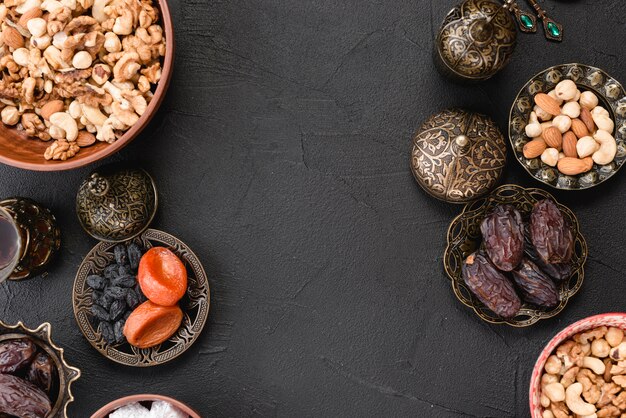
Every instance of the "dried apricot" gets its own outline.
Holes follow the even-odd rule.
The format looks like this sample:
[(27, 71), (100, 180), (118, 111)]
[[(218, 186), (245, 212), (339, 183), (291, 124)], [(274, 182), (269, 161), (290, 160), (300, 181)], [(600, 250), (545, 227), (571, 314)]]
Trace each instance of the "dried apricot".
[(144, 294), (147, 298), (156, 304), (164, 306), (173, 306), (183, 297), (187, 289), (187, 271), (181, 260), (169, 249), (162, 247), (153, 247), (144, 254), (140, 261), (137, 279)]
[(124, 334), (129, 343), (139, 348), (148, 348), (160, 344), (165, 341), (175, 333), (181, 325), (183, 316), (182, 311), (178, 305), (172, 306), (160, 306), (150, 301), (146, 301), (135, 309), (128, 318), (124, 327)]

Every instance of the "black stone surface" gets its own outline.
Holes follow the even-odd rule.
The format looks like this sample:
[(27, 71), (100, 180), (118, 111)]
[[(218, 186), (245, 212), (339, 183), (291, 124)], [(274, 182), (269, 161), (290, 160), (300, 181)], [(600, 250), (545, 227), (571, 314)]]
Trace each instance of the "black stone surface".
[[(457, 86), (438, 76), (431, 59), (432, 40), (440, 22), (456, 1), (258, 0), (179, 0), (171, 2), (177, 38), (176, 66), (172, 84), (156, 120), (130, 146), (109, 160), (142, 165), (154, 175), (160, 191), (160, 210), (154, 226), (178, 236), (195, 250), (209, 272), (213, 292), (210, 322), (195, 347), (170, 365), (142, 370), (121, 367), (100, 356), (83, 338), (72, 315), (71, 289), (76, 267), (95, 242), (81, 230), (73, 209), (76, 188), (92, 168), (47, 174), (0, 167), (0, 196), (26, 195), (46, 204), (58, 215), (63, 231), (62, 253), (46, 277), (0, 286), (0, 318), (11, 323), (22, 320), (32, 327), (48, 320), (69, 361), (84, 372), (75, 387), (76, 400), (68, 410), (71, 417), (87, 417), (106, 402), (128, 394), (151, 392), (171, 395), (191, 405), (207, 417), (314, 416), (528, 417), (527, 387), (534, 361), (549, 338), (569, 323), (592, 314), (625, 310), (624, 202), (626, 198), (626, 172), (590, 191), (554, 194), (577, 213), (590, 248), (586, 280), (580, 292), (559, 316), (523, 330), (485, 324), (455, 299), (443, 272), (441, 259), (448, 223), (462, 208), (435, 201), (418, 188), (409, 171), (410, 140), (414, 131), (429, 114), (449, 106), (461, 106), (491, 114), (504, 131), (511, 102), (522, 84), (541, 69), (564, 62), (579, 62), (599, 66), (626, 83), (623, 55), (626, 51), (626, 2), (619, 0), (541, 1), (555, 19), (565, 26), (562, 44), (547, 43), (542, 34), (521, 35), (511, 64), (493, 80), (471, 87)], [(513, 161), (509, 161), (503, 181), (541, 187)]]

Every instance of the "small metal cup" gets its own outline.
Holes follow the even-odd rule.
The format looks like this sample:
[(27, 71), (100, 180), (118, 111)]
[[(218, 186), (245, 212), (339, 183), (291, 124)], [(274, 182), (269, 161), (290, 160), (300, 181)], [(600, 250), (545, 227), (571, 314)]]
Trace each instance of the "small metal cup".
[(7, 256), (7, 260), (0, 267), (0, 284), (10, 277), (17, 266), (20, 260), (23, 250), (23, 243), (22, 234), (19, 226), (11, 214), (0, 205), (0, 218), (7, 221), (9, 226), (13, 228), (15, 233), (16, 239), (15, 248), (12, 256)]

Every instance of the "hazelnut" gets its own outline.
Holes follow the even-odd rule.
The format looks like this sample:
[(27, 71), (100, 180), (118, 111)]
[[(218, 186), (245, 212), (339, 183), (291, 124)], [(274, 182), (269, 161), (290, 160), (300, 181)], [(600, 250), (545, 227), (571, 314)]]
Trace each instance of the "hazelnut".
[(2, 121), (4, 124), (12, 126), (18, 123), (20, 119), (20, 115), (18, 109), (13, 106), (6, 106), (0, 113)]
[(104, 84), (109, 78), (111, 74), (111, 69), (108, 65), (99, 63), (95, 65), (92, 70), (92, 77), (95, 82), (100, 85)]
[(92, 63), (92, 58), (90, 54), (86, 51), (78, 51), (74, 56), (72, 60), (72, 64), (74, 68), (81, 69), (86, 69), (90, 67)]
[(36, 37), (40, 37), (47, 33), (47, 22), (42, 18), (38, 17), (30, 19), (27, 23), (27, 27), (32, 36)]

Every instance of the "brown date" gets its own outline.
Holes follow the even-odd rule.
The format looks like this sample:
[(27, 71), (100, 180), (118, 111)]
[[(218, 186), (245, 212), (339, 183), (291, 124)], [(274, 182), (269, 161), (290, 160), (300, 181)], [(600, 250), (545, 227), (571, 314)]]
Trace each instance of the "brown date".
[(50, 394), (51, 390), (56, 379), (56, 368), (51, 358), (45, 352), (39, 352), (32, 361), (28, 369), (26, 376), (27, 380), (34, 384), (48, 394)]
[(512, 272), (514, 281), (520, 290), (524, 300), (539, 307), (548, 308), (553, 307), (559, 303), (559, 297), (556, 287), (552, 280), (544, 273), (540, 269), (537, 265), (525, 257), (518, 267)]
[(0, 374), (0, 413), (4, 413), (21, 418), (45, 418), (51, 411), (51, 402), (43, 391), (25, 380), (15, 376), (7, 374)]
[(478, 251), (468, 256), (463, 265), (462, 270), (464, 281), (473, 293), (477, 296), (479, 300), (495, 313), (505, 318), (511, 318), (515, 316), (521, 307), (521, 301), (519, 297), (515, 292), (513, 285), (509, 279), (492, 264), (488, 257)]
[(545, 262), (550, 264), (569, 263), (572, 258), (574, 250), (574, 237), (571, 227), (557, 206), (552, 200), (545, 199), (536, 203), (531, 213), (530, 228), (532, 242), (538, 254)]
[(539, 267), (541, 271), (548, 275), (557, 282), (561, 282), (569, 278), (572, 273), (572, 267), (570, 263), (554, 264), (548, 264), (540, 256), (532, 243), (529, 227), (526, 225), (525, 232), (525, 255)]
[(497, 268), (503, 271), (511, 271), (519, 264), (523, 256), (524, 244), (524, 232), (521, 214), (512, 205), (499, 205), (481, 222), (481, 231), (486, 252), (493, 263)]
[(35, 344), (29, 338), (22, 338), (20, 339), (10, 340), (0, 343), (0, 373), (13, 373), (28, 365), (35, 354), (37, 349)]

